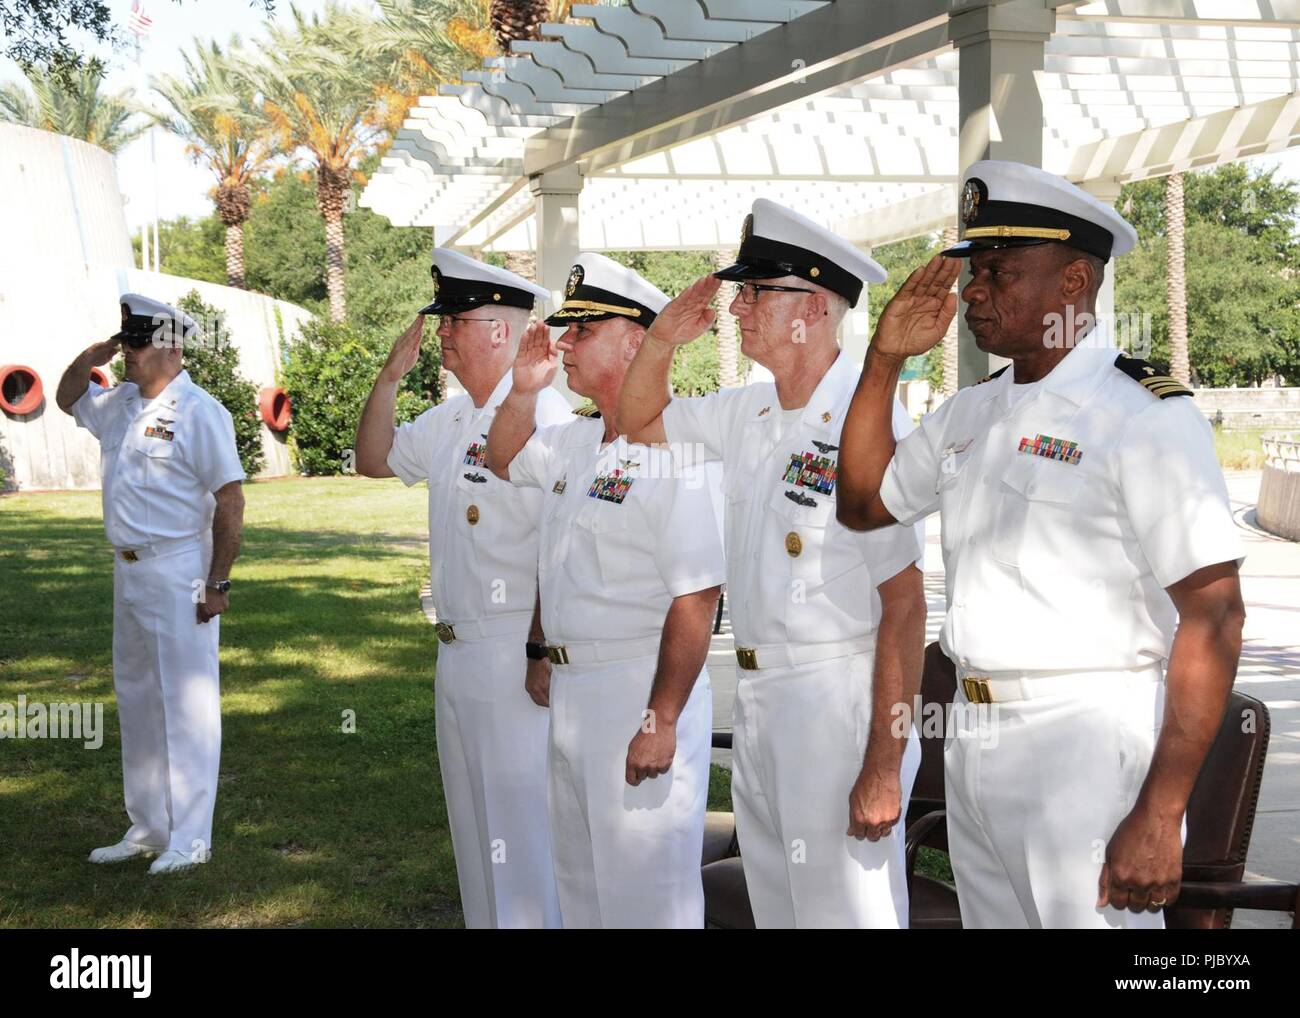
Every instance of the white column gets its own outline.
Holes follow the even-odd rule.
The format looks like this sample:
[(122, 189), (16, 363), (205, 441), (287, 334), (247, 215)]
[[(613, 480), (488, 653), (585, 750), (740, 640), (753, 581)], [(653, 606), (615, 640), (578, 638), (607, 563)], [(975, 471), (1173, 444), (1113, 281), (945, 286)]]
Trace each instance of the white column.
[[(871, 323), (869, 309), (869, 297), (870, 285), (865, 285), (856, 307), (849, 310), (842, 327), (841, 346), (860, 369), (863, 364), (871, 333)], [(868, 245), (857, 245), (866, 255), (871, 256), (872, 248)]]
[[(579, 196), (584, 182), (578, 166), (571, 165), (530, 178), (530, 187), (535, 200), (537, 251), (537, 282), (551, 293), (551, 304), (545, 311), (549, 314), (563, 302), (566, 283), (579, 251)], [(580, 400), (567, 388), (562, 367), (555, 378), (554, 387), (576, 405)]]
[[(1045, 44), (1055, 28), (1055, 15), (1038, 0), (1009, 0), (996, 6), (975, 8), (952, 16), (950, 24), (952, 39), (959, 52), (959, 181), (971, 164), (984, 159), (1012, 160), (1035, 166), (1042, 166), (1043, 104), (1036, 76), (1043, 71)], [(973, 383), (1004, 364), (1007, 360), (982, 353), (962, 320), (960, 327), (959, 356), (959, 385)], [(970, 277), (966, 268), (958, 285), (964, 286)], [(965, 309), (959, 304), (959, 318)]]
[[(1098, 341), (1112, 346), (1121, 340), (1128, 342), (1141, 339), (1141, 331), (1133, 335), (1128, 326), (1132, 323), (1124, 322), (1116, 329), (1115, 286), (1115, 261), (1113, 257), (1106, 265), (1104, 280), (1097, 297), (1095, 310), (1098, 324)], [(1083, 182), (1081, 186), (1093, 196), (1108, 205), (1114, 207), (1119, 197), (1121, 185), (1114, 177)]]

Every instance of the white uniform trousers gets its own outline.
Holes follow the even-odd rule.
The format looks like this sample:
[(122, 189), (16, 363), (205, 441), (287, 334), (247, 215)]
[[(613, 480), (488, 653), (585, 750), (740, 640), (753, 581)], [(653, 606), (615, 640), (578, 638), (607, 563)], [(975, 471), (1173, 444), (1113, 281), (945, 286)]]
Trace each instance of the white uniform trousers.
[(170, 548), (160, 556), (129, 561), (115, 554), (113, 670), (121, 733), (125, 806), (131, 823), (125, 839), (157, 848), (205, 855), (212, 845), (212, 828), (220, 759), (219, 617), (201, 625), (196, 618), (195, 592), (206, 579), (211, 555), (204, 541), (196, 540)]
[[(871, 724), (873, 653), (862, 653), (809, 664), (740, 672), (734, 710), (732, 797), (744, 873), (756, 925), (760, 928), (906, 928), (908, 921), (904, 824), (902, 817), (889, 836), (874, 843), (849, 836), (849, 795), (863, 764)], [(905, 813), (920, 760), (920, 744), (914, 732), (905, 749), (901, 769), (901, 808)]]
[(1088, 690), (969, 708), (959, 685), (953, 729), (944, 750), (948, 845), (965, 928), (1163, 928), (1162, 913), (1139, 913), (1096, 907), (1100, 873), (1109, 839), (1134, 804), (1147, 773), (1162, 720), (1164, 688), (1159, 665), (1143, 672), (1088, 676)]
[(527, 620), (517, 633), (468, 640), (460, 638), (439, 647), (435, 686), (436, 738), (466, 928), (559, 928), (559, 914), (550, 847), (546, 799), (548, 710), (534, 703), (525, 690)]
[(555, 666), (551, 684), (550, 819), (561, 910), (564, 928), (704, 928), (704, 906), (701, 866), (710, 759), (712, 697), (707, 669), (702, 670), (678, 719), (676, 753), (670, 770), (635, 787), (625, 782), (627, 749), (643, 722), (656, 667), (655, 657), (620, 662)]

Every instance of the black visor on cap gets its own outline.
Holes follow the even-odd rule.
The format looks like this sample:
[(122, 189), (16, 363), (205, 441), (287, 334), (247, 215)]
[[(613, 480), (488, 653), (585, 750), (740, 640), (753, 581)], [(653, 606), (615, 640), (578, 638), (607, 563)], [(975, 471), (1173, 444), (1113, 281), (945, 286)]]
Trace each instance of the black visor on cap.
[(531, 310), (535, 303), (535, 296), (531, 291), (490, 281), (452, 277), (440, 273), (435, 265), (430, 271), (435, 283), (435, 296), (433, 301), (419, 310), (418, 314), (452, 314), (483, 306), (513, 307)]
[(648, 327), (658, 316), (649, 307), (624, 295), (580, 282), (566, 298), (562, 305), (545, 320), (545, 324), (555, 327), (562, 327), (576, 323), (601, 321), (616, 317), (624, 317), (637, 324)]
[(1049, 207), (1017, 202), (984, 200), (977, 205), (959, 244), (940, 253), (949, 257), (966, 257), (979, 251), (1030, 246), (1058, 242), (1096, 256), (1104, 262), (1109, 262), (1114, 239), (1111, 232), (1098, 224)]
[(865, 282), (824, 256), (800, 247), (751, 234), (747, 230), (735, 263), (715, 272), (714, 276), (719, 279), (737, 281), (779, 278), (783, 276), (794, 276), (826, 288), (844, 297), (851, 306), (856, 306)]

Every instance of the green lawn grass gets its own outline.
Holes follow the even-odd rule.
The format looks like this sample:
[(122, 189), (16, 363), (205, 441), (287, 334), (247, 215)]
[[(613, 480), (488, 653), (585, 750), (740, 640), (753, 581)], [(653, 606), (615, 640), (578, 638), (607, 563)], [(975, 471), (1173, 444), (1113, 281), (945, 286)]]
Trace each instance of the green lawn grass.
[(1225, 470), (1261, 470), (1264, 464), (1264, 455), (1261, 437), (1266, 433), (1277, 429), (1255, 429), (1236, 430), (1214, 429), (1215, 446), (1221, 468)]
[[(415, 597), (427, 573), (425, 488), (357, 478), (296, 478), (248, 485), (244, 549), (235, 570), (231, 612), (222, 620), (223, 748), (212, 861), (190, 872), (150, 878), (144, 862), (99, 868), (84, 861), (91, 847), (117, 842), (129, 825), (122, 806), (119, 733), (111, 677), (112, 560), (106, 549), (98, 493), (35, 493), (0, 497), (0, 702), (103, 702), (104, 746), (94, 751), (70, 740), (0, 741), (0, 927), (457, 926), (462, 920), (435, 746), (432, 685), (437, 643)], [(709, 808), (730, 808), (725, 773), (714, 769)], [(356, 734), (343, 733), (344, 711), (355, 711)]]

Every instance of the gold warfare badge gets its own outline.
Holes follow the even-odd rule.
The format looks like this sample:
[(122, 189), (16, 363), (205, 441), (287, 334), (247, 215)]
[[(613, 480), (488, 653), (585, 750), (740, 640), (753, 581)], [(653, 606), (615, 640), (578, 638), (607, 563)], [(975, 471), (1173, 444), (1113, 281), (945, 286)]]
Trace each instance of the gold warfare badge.
[(578, 286), (582, 283), (584, 276), (584, 268), (579, 264), (575, 264), (572, 268), (566, 287), (566, 297), (572, 298)]
[(969, 225), (979, 216), (979, 208), (987, 199), (987, 188), (983, 181), (977, 178), (970, 178), (964, 185), (960, 199), (960, 215), (964, 225)]

